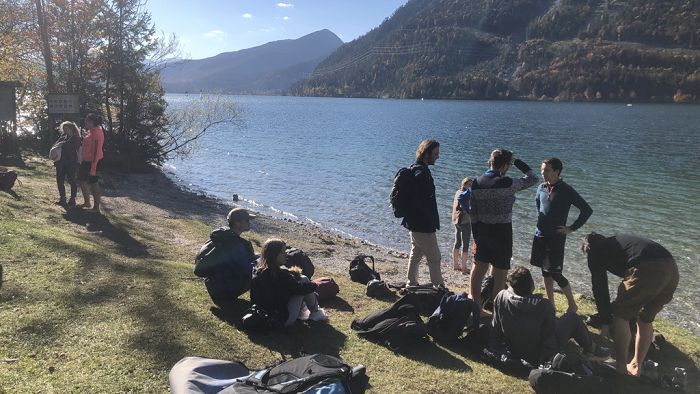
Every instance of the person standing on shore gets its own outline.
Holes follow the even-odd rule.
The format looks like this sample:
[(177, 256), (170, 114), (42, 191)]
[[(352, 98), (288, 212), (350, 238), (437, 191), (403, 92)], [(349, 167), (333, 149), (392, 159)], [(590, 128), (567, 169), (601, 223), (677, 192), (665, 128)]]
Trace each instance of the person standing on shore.
[[(460, 270), (465, 274), (469, 273), (467, 264), (468, 260), (468, 254), (471, 235), (471, 220), (469, 215), (460, 205), (458, 201), (459, 195), (469, 189), (473, 181), (469, 178), (464, 178), (458, 191), (456, 192), (453, 204), (452, 217), (452, 222), (455, 227), (455, 241), (452, 252), (453, 260), (453, 270)], [(460, 253), (461, 248), (461, 254), (462, 266), (459, 265)]]
[[(672, 300), (679, 281), (678, 267), (670, 252), (654, 241), (633, 235), (622, 234), (606, 238), (600, 234), (590, 233), (584, 237), (581, 247), (582, 251), (587, 254), (588, 266), (591, 273), (592, 289), (597, 309), (603, 323), (600, 333), (601, 337), (613, 340), (616, 352), (616, 370), (620, 373), (641, 376), (641, 367), (653, 339), (653, 322), (657, 314)], [(619, 285), (616, 299), (610, 303), (607, 273), (609, 272), (624, 279)], [(637, 329), (634, 356), (628, 364), (627, 359), (631, 336), (629, 320), (636, 317)]]
[[(63, 205), (74, 206), (77, 189), (76, 174), (76, 170), (78, 166), (78, 149), (81, 143), (80, 131), (75, 123), (67, 121), (61, 124), (60, 128), (63, 133), (54, 145), (62, 141), (61, 156), (54, 164), (56, 168), (56, 180), (60, 198), (58, 204)], [(70, 199), (66, 201), (65, 180), (67, 179), (70, 186)]]
[[(593, 211), (587, 202), (569, 185), (560, 177), (563, 166), (561, 160), (553, 157), (542, 161), (541, 173), (545, 182), (539, 186), (536, 196), (536, 204), (538, 212), (538, 221), (533, 240), (530, 264), (542, 268), (542, 276), (545, 290), (547, 297), (554, 307), (553, 281), (556, 281), (567, 299), (568, 306), (567, 312), (576, 312), (578, 308), (574, 299), (569, 281), (562, 275), (566, 235), (579, 229), (589, 219)], [(578, 218), (569, 226), (565, 226), (571, 205), (575, 206), (580, 212)]]
[[(85, 118), (84, 123), (87, 133), (83, 140), (82, 159), (78, 172), (78, 180), (84, 199), (84, 201), (81, 207), (89, 209), (88, 212), (100, 213), (100, 206), (101, 194), (98, 181), (99, 181), (96, 171), (98, 161), (103, 158), (104, 133), (100, 126), (102, 125), (102, 118), (90, 112)], [(94, 205), (90, 204), (90, 191), (86, 183), (90, 183), (90, 187), (93, 195)]]
[(401, 224), (409, 230), (411, 245), (407, 274), (407, 285), (411, 286), (418, 285), (418, 269), (421, 259), (425, 255), (429, 269), (431, 284), (436, 287), (445, 287), (441, 271), (441, 255), (436, 236), (436, 232), (440, 227), (435, 191), (435, 185), (429, 166), (434, 165), (439, 157), (439, 144), (435, 139), (423, 140), (416, 151), (416, 161), (411, 167), (411, 193), (409, 197), (409, 208)]
[[(537, 183), (538, 178), (532, 169), (522, 161), (515, 158), (513, 152), (500, 148), (493, 151), (488, 161), (489, 169), (486, 173), (473, 181), (471, 188), (461, 194), (457, 199), (464, 210), (470, 213), (473, 237), (475, 246), (474, 261), (470, 277), (470, 296), (480, 307), (482, 316), (490, 315), (484, 312), (481, 297), (481, 284), (490, 265), (494, 280), (493, 295), (504, 289), (512, 255), (513, 238), (512, 233), (512, 209), (515, 199), (515, 193), (519, 191), (530, 187)], [(513, 164), (526, 175), (522, 178), (514, 179), (504, 176)]]

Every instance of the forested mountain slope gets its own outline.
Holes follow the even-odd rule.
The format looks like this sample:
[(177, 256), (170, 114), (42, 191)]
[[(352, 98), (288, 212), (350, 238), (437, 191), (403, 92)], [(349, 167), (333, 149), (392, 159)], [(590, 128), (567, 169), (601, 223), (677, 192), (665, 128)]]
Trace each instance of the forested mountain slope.
[(629, 0), (625, 1), (575, 0), (411, 0), (379, 26), (363, 36), (339, 48), (318, 66), (311, 77), (294, 84), (288, 93), (295, 95), (359, 97), (490, 99), (511, 99), (518, 98), (601, 101), (608, 100), (631, 101), (692, 101), (700, 95), (700, 1)]

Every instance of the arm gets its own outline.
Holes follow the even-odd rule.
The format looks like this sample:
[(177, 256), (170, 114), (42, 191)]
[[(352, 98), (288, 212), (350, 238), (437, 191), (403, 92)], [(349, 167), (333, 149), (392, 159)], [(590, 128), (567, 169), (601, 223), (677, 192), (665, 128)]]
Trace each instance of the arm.
[(470, 205), (471, 188), (470, 188), (460, 194), (457, 199), (458, 199), (459, 204), (465, 212), (469, 213)]
[(311, 282), (305, 283), (300, 283), (287, 269), (280, 268), (277, 274), (280, 289), (284, 293), (286, 297), (290, 297), (294, 295), (305, 295), (314, 292), (318, 287), (316, 283)]
[(592, 287), (593, 294), (598, 312), (604, 325), (610, 325), (613, 321), (607, 277), (607, 271), (604, 267), (604, 263), (603, 256), (599, 256), (592, 251), (589, 251), (588, 256), (588, 266), (591, 273)]
[(525, 189), (530, 187), (536, 184), (539, 180), (537, 176), (531, 168), (525, 163), (519, 159), (515, 159), (514, 164), (517, 168), (525, 174), (525, 176), (521, 178), (513, 179), (513, 183), (511, 187), (517, 191)]
[[(581, 211), (578, 217), (572, 224), (569, 228), (571, 232), (575, 231), (582, 227), (590, 217), (592, 215), (593, 211), (589, 204), (572, 188), (570, 197), (573, 205)], [(561, 233), (560, 229), (567, 226), (561, 226), (556, 230)]]
[(93, 144), (93, 156), (91, 159), (91, 166), (90, 175), (96, 175), (96, 169), (98, 158), (97, 160), (98, 153), (98, 149), (102, 150), (102, 145), (100, 142), (99, 138), (95, 138), (89, 143)]

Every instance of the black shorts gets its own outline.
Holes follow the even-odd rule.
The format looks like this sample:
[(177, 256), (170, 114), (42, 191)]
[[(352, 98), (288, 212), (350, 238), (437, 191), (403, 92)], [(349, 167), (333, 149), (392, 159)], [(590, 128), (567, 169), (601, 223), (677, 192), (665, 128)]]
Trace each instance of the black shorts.
[(543, 273), (544, 272), (555, 274), (563, 272), (563, 265), (566, 237), (534, 237), (532, 247), (530, 264), (542, 268)]
[(96, 170), (96, 175), (89, 175), (92, 166), (92, 162), (88, 161), (84, 161), (79, 165), (78, 171), (77, 180), (81, 182), (87, 182), (93, 184), (98, 182), (99, 178)]
[(499, 269), (506, 270), (510, 269), (510, 265), (512, 254), (512, 242), (496, 242), (492, 239), (474, 239), (474, 243), (473, 252), (474, 260), (483, 263), (491, 264), (494, 268)]

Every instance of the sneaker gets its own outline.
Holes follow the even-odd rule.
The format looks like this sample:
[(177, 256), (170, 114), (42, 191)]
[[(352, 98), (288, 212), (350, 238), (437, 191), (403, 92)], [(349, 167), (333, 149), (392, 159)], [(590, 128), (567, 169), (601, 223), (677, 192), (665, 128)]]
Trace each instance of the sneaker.
[(328, 320), (329, 317), (322, 308), (317, 309), (319, 310), (310, 313), (309, 318), (310, 320), (317, 321), (324, 321)]
[(304, 305), (300, 310), (299, 315), (298, 313), (297, 319), (300, 320), (305, 321), (309, 319), (311, 313), (310, 312), (308, 308)]
[(587, 357), (600, 361), (603, 361), (609, 359), (611, 355), (611, 352), (609, 348), (605, 347), (595, 344), (595, 348), (593, 352), (587, 352), (589, 351), (584, 352)]

